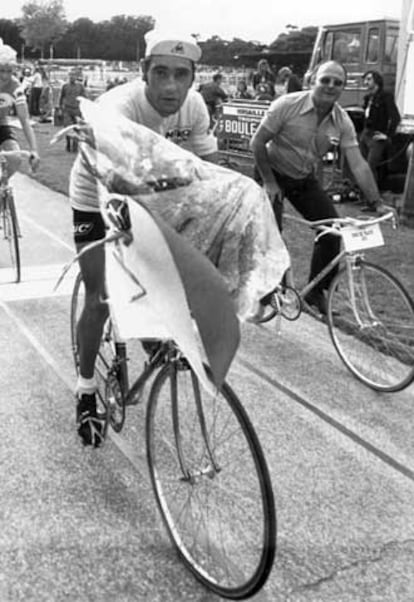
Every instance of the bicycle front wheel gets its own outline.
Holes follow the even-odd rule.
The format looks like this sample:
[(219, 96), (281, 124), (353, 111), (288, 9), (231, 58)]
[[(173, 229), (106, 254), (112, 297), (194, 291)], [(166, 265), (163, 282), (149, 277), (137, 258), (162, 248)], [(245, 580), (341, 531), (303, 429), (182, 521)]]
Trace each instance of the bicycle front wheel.
[(405, 289), (393, 275), (383, 268), (360, 259), (353, 265), (341, 270), (333, 281), (328, 294), (328, 327), (334, 345), (342, 361), (355, 376), (374, 390), (386, 392), (394, 392), (402, 390), (414, 380), (414, 303)]
[(231, 388), (226, 383), (214, 397), (200, 389), (197, 379), (186, 363), (175, 362), (166, 365), (156, 377), (150, 395), (146, 419), (147, 455), (152, 483), (160, 511), (170, 537), (184, 563), (202, 583), (217, 594), (230, 599), (242, 599), (251, 596), (261, 588), (267, 579), (273, 565), (276, 541), (276, 522), (274, 500), (269, 473), (261, 446), (246, 412)]
[(19, 233), (17, 221), (17, 216), (13, 194), (10, 190), (5, 190), (0, 201), (0, 264), (7, 268), (11, 268), (11, 281), (20, 282), (21, 276), (20, 247), (19, 249)]

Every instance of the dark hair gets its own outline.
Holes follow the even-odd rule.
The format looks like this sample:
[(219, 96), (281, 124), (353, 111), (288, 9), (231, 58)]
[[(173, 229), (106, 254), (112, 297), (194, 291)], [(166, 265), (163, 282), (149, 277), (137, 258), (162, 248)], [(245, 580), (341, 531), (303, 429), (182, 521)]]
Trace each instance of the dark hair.
[(365, 76), (371, 75), (375, 83), (378, 87), (379, 89), (383, 89), (384, 83), (383, 77), (378, 71), (374, 70), (369, 70), (363, 74), (363, 80), (367, 77)]
[(218, 73), (214, 74), (212, 79), (213, 79), (214, 82), (216, 82), (220, 80), (222, 80), (223, 77), (221, 73)]
[(344, 85), (346, 84), (347, 78), (347, 71), (344, 65), (340, 62), (336, 60), (333, 60), (329, 59), (321, 62), (316, 65), (311, 74), (310, 79), (310, 83), (314, 83), (315, 81), (316, 75), (319, 69), (325, 64), (329, 63), (333, 63), (337, 65), (343, 70), (344, 74)]
[[(144, 58), (141, 63), (142, 71), (143, 73), (142, 78), (144, 82), (147, 82), (147, 76), (153, 56), (149, 56), (149, 57)], [(196, 69), (196, 64), (192, 61), (190, 61), (192, 69), (192, 80), (194, 81)]]

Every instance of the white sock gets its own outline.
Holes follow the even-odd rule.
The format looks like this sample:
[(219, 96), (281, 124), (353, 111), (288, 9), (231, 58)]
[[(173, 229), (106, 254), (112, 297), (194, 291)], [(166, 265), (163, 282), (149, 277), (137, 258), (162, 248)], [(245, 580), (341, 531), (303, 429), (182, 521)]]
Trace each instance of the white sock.
[(79, 395), (86, 394), (90, 394), (94, 393), (97, 389), (97, 384), (95, 376), (91, 378), (84, 378), (79, 374), (77, 381), (76, 389), (76, 393)]

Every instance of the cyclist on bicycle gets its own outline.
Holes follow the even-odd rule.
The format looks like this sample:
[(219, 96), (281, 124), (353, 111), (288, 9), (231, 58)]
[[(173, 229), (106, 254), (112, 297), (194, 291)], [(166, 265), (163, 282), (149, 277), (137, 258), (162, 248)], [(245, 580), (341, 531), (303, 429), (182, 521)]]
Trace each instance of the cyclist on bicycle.
[[(112, 89), (101, 96), (98, 101), (109, 108), (115, 109), (133, 121), (142, 124), (190, 150), (205, 160), (216, 161), (217, 141), (209, 132), (209, 114), (201, 96), (191, 89), (195, 73), (195, 63), (201, 58), (201, 50), (193, 40), (172, 37), (154, 41), (147, 46), (146, 57), (143, 62), (143, 78)], [(101, 443), (103, 426), (97, 415), (96, 394), (97, 385), (94, 376), (95, 363), (104, 324), (108, 314), (107, 305), (101, 300), (105, 298), (104, 276), (105, 268), (103, 247), (98, 247), (85, 254), (80, 260), (80, 267), (85, 287), (85, 305), (79, 321), (78, 334), (79, 357), (80, 363), (77, 387), (77, 415), (78, 433), (85, 444), (97, 446)], [(104, 238), (105, 232), (104, 222), (100, 214), (96, 183), (87, 170), (79, 153), (71, 173), (70, 192), (74, 223), (74, 239), (78, 251), (91, 242)]]
[[(39, 159), (35, 134), (30, 123), (30, 117), (25, 92), (15, 74), (17, 66), (16, 51), (8, 45), (4, 45), (0, 38), (0, 151), (16, 151), (20, 149), (14, 133), (10, 116), (11, 111), (15, 109), (18, 120), (19, 120), (31, 152), (30, 161), (32, 169), (36, 169), (39, 163)], [(18, 168), (20, 163), (20, 159), (16, 157), (7, 157), (7, 171), (10, 177)]]
[[(383, 203), (376, 183), (368, 164), (361, 155), (355, 130), (350, 118), (337, 102), (346, 84), (346, 72), (342, 64), (335, 61), (329, 61), (320, 65), (315, 71), (313, 89), (285, 95), (273, 101), (252, 139), (251, 144), (257, 170), (257, 177), (274, 203), (275, 214), (280, 228), (282, 215), (282, 201), (285, 196), (305, 218), (311, 221), (338, 217), (337, 211), (329, 196), (321, 186), (317, 177), (318, 165), (322, 156), (335, 144), (339, 145), (359, 186), (370, 203), (380, 215), (389, 210)], [(315, 244), (311, 264), (309, 280), (313, 279), (339, 252), (340, 238), (333, 235), (325, 235)], [(305, 300), (322, 314), (326, 314), (325, 292), (335, 274), (334, 270), (308, 295)]]

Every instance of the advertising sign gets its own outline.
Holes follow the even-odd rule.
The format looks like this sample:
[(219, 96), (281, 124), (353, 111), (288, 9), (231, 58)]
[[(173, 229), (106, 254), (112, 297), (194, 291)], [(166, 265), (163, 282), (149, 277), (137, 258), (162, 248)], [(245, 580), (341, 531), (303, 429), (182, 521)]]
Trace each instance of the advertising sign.
[(267, 111), (270, 103), (258, 101), (239, 101), (235, 100), (228, 103), (223, 104), (216, 132), (218, 138), (225, 146), (227, 150), (248, 151), (249, 146), (249, 142)]

